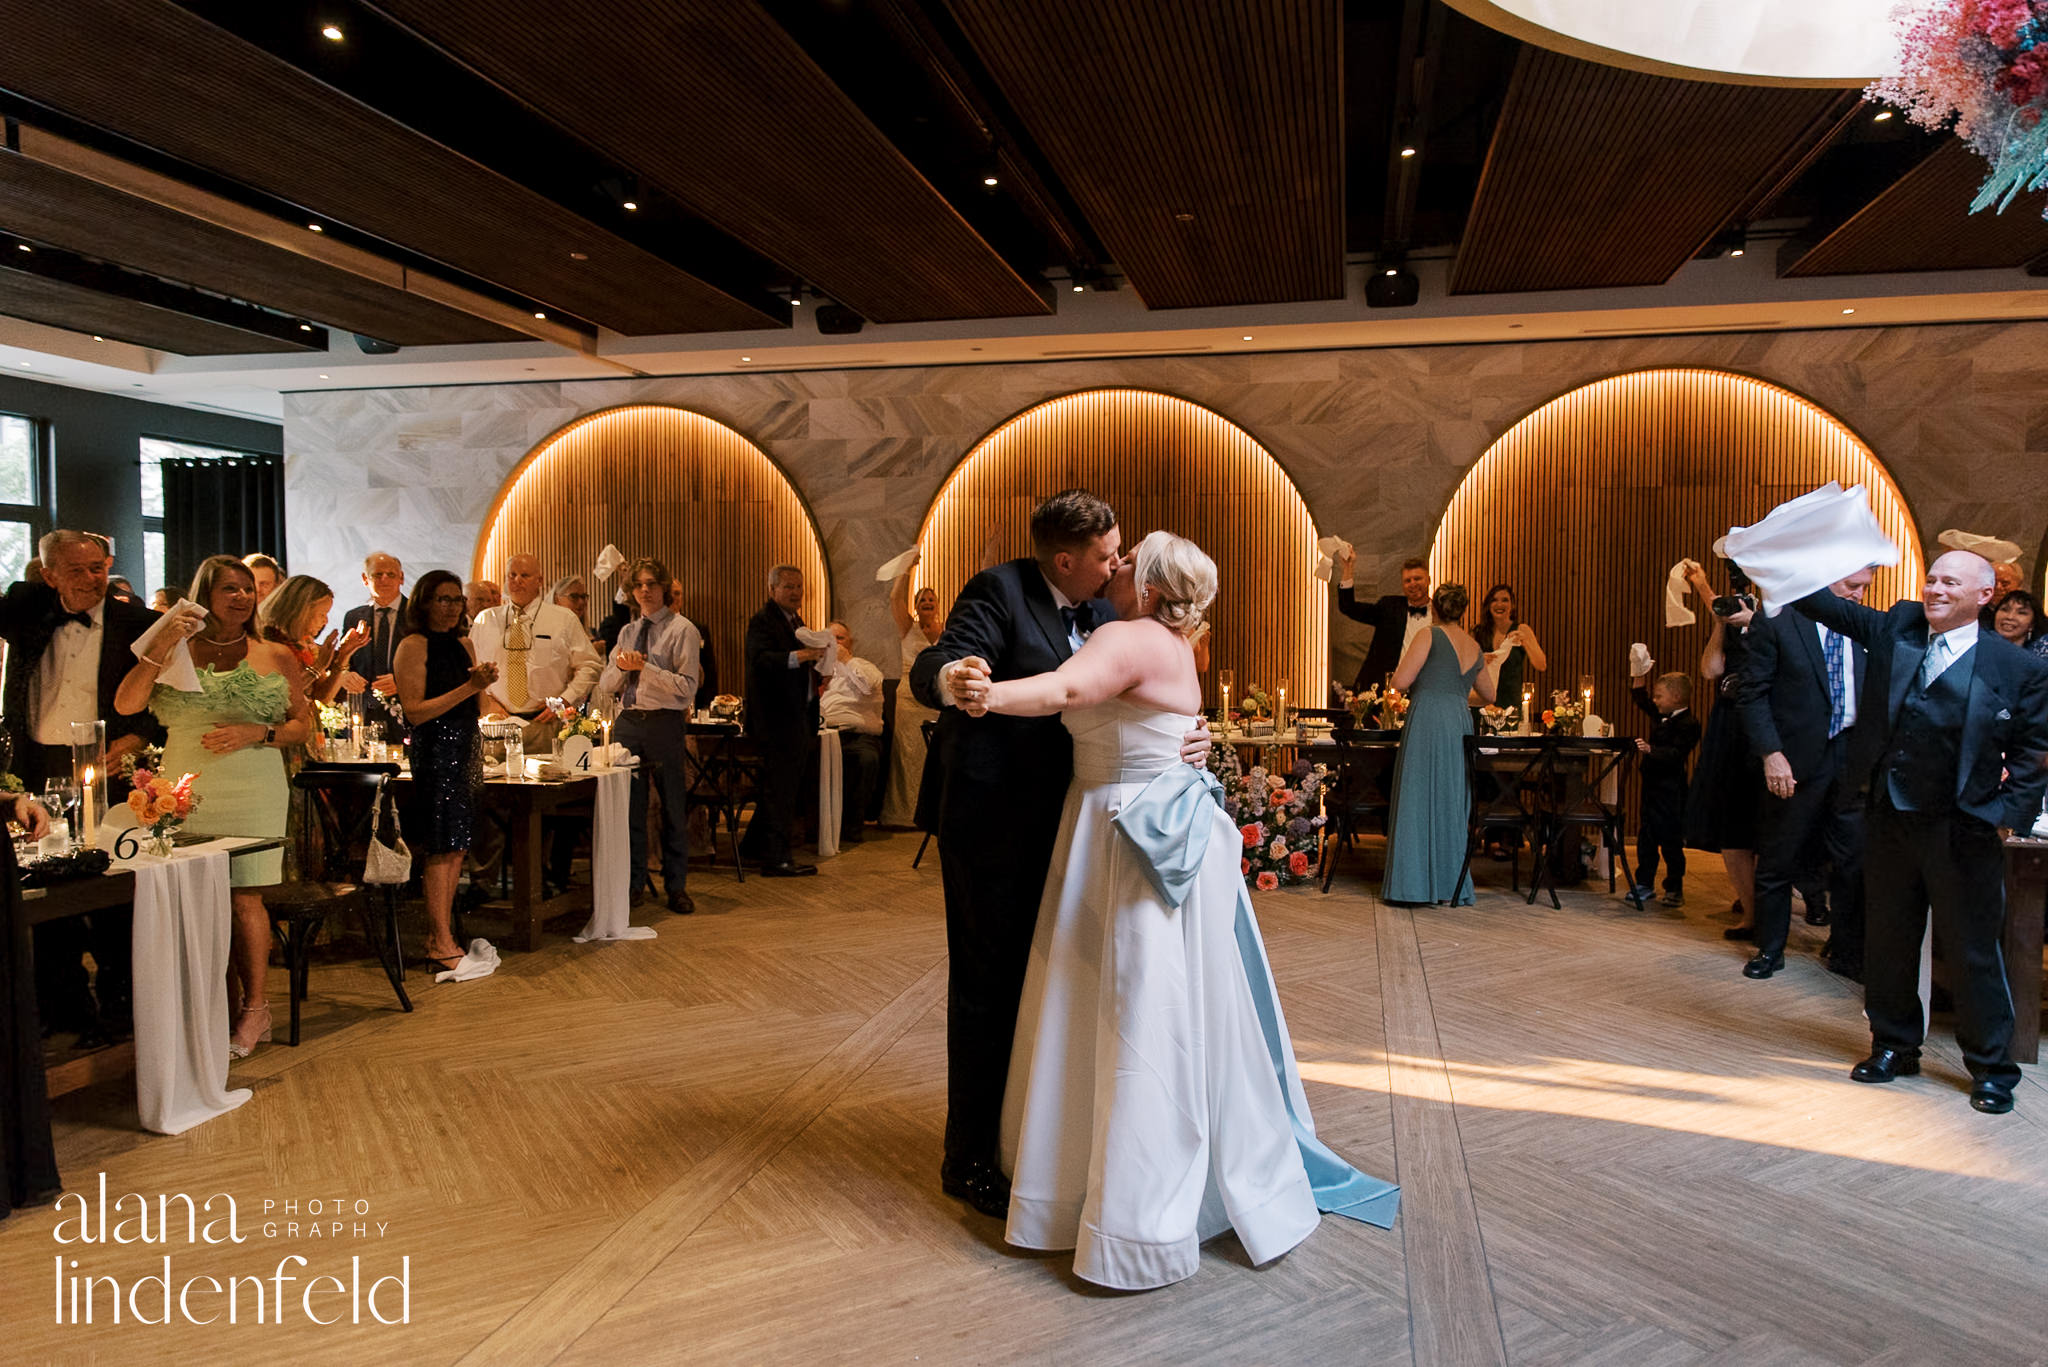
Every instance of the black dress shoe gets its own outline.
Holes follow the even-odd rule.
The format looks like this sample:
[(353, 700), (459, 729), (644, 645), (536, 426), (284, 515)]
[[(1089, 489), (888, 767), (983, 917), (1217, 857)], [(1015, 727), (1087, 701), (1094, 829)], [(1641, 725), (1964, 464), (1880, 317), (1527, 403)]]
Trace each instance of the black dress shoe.
[(693, 914), (696, 909), (693, 898), (685, 891), (679, 889), (670, 893), (667, 899), (668, 909), (673, 913), (679, 915), (686, 915)]
[(763, 877), (795, 877), (816, 875), (817, 867), (812, 864), (799, 864), (788, 859), (779, 863), (762, 865), (760, 872)]
[(1734, 941), (1755, 941), (1755, 928), (1753, 924), (1746, 926), (1736, 926), (1724, 928), (1722, 933), (1725, 940)]
[(1830, 925), (1831, 919), (1828, 909), (1824, 906), (1817, 908), (1808, 908), (1804, 915), (1805, 923), (1810, 926), (1823, 927)]
[(993, 1164), (946, 1160), (941, 1169), (942, 1191), (947, 1195), (963, 1201), (978, 1212), (995, 1219), (1006, 1219), (1009, 1205), (1009, 1182)]
[(1921, 1070), (1919, 1053), (1887, 1048), (1874, 1048), (1872, 1054), (1853, 1068), (1850, 1075), (1852, 1080), (1862, 1083), (1876, 1084), (1889, 1083), (1898, 1077), (1918, 1075)]
[(1978, 1079), (1973, 1085), (1970, 1096), (1970, 1103), (1974, 1109), (1987, 1114), (2002, 1114), (2010, 1112), (2014, 1105), (2013, 1086), (2012, 1082), (1987, 1079)]
[(1745, 977), (1761, 980), (1769, 978), (1784, 967), (1783, 953), (1773, 954), (1759, 953), (1746, 963), (1742, 971)]

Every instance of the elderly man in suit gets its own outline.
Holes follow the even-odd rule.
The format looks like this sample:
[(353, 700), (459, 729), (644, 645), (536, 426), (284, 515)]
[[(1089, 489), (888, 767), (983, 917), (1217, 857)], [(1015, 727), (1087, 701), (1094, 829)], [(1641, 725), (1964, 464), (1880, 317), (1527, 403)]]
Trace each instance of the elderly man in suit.
[[(948, 1102), (941, 1189), (995, 1219), (1006, 1214), (1009, 1192), (997, 1154), (1003, 1096), (1027, 961), (1072, 769), (1072, 742), (1059, 717), (990, 716), (972, 720), (959, 709), (959, 690), (989, 681), (1022, 678), (1059, 668), (1115, 610), (1099, 596), (1120, 565), (1121, 533), (1111, 506), (1087, 490), (1070, 489), (1050, 497), (1033, 512), (1030, 527), (1034, 556), (995, 565), (972, 577), (957, 596), (939, 640), (916, 656), (910, 678), (916, 699), (939, 712), (919, 807), (935, 793), (949, 947)], [(1187, 737), (1184, 757), (1200, 763), (1210, 749), (1206, 726)]]
[(1869, 844), (1865, 862), (1868, 914), (1866, 1005), (1873, 1051), (1850, 1075), (1859, 1082), (1882, 1083), (1919, 1072), (1925, 1022), (1918, 994), (1919, 952), (1931, 907), (1936, 936), (1956, 970), (1957, 1038), (1972, 1078), (1971, 1105), (1986, 1114), (2010, 1112), (2020, 1071), (2009, 1054), (2015, 1018), (2001, 951), (2005, 909), (2003, 835), (2032, 826), (2048, 782), (2048, 670), (2038, 658), (1978, 626), (1978, 614), (1994, 592), (1993, 567), (1977, 554), (1951, 550), (1929, 566), (1921, 601), (1896, 603), (1886, 614), (1823, 591), (1797, 600), (1797, 611), (1867, 645), (1871, 667), (1862, 697), (1868, 713), (1851, 763), (1869, 782)]
[(1429, 627), (1431, 584), (1426, 561), (1418, 557), (1405, 560), (1401, 567), (1401, 593), (1383, 596), (1369, 606), (1362, 606), (1355, 600), (1353, 580), (1356, 553), (1347, 551), (1339, 562), (1338, 610), (1345, 616), (1374, 627), (1373, 637), (1353, 686), (1359, 693), (1379, 684), (1396, 669), (1408, 641)]
[(741, 844), (741, 855), (759, 860), (764, 877), (814, 876), (817, 865), (798, 863), (792, 858), (799, 798), (808, 752), (817, 745), (817, 676), (813, 667), (824, 655), (823, 647), (804, 647), (797, 637), (804, 582), (800, 568), (779, 564), (768, 573), (769, 599), (750, 621), (745, 634), (746, 678), (746, 729), (761, 751), (762, 775), (754, 813)]
[[(14, 584), (0, 601), (0, 637), (7, 645), (4, 697), (0, 704), (13, 753), (12, 769), (33, 793), (50, 777), (70, 776), (72, 723), (107, 721), (109, 766), (164, 735), (148, 712), (122, 717), (113, 707), (114, 692), (134, 664), (133, 643), (158, 621), (157, 615), (138, 602), (108, 595), (109, 559), (101, 539), (73, 530), (53, 530), (40, 540), (41, 579)], [(91, 1032), (101, 1019), (116, 1028), (127, 1013), (130, 915), (124, 911), (56, 921), (37, 927), (36, 940), (44, 1023)], [(81, 954), (90, 946), (100, 970), (97, 1011), (88, 988)]]
[[(1746, 736), (1763, 765), (1766, 792), (1761, 796), (1755, 918), (1755, 954), (1742, 970), (1750, 979), (1768, 979), (1781, 967), (1789, 933), (1792, 891), (1817, 853), (1826, 858), (1833, 930), (1828, 953), (1831, 968), (1853, 978), (1862, 974), (1864, 921), (1862, 863), (1865, 847), (1861, 774), (1852, 773), (1847, 763), (1859, 718), (1859, 686), (1867, 671), (1865, 646), (1823, 621), (1784, 613), (1752, 620), (1746, 636), (1747, 658), (1732, 690)], [(1828, 591), (1843, 601), (1859, 603), (1873, 576), (1867, 567), (1831, 584)]]
[(365, 694), (365, 717), (395, 741), (399, 724), (385, 703), (397, 696), (392, 661), (398, 641), (407, 633), (407, 598), (403, 591), (403, 569), (398, 558), (380, 550), (365, 557), (362, 580), (370, 595), (369, 602), (349, 609), (343, 619), (343, 634), (351, 633), (360, 623), (369, 625), (370, 641), (356, 653), (340, 680), (344, 692)]

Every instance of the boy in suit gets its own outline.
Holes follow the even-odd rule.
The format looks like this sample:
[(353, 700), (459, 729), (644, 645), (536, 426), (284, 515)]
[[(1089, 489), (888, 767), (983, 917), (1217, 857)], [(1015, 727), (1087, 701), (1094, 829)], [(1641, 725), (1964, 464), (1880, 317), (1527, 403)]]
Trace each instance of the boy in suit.
[(1637, 883), (1629, 895), (1640, 904), (1653, 893), (1660, 856), (1667, 867), (1661, 906), (1682, 907), (1685, 864), (1683, 840), (1688, 758), (1701, 739), (1702, 726), (1690, 709), (1690, 678), (1683, 672), (1664, 673), (1647, 689), (1648, 670), (1632, 680), (1631, 696), (1637, 708), (1654, 720), (1649, 737), (1637, 739), (1640, 784)]

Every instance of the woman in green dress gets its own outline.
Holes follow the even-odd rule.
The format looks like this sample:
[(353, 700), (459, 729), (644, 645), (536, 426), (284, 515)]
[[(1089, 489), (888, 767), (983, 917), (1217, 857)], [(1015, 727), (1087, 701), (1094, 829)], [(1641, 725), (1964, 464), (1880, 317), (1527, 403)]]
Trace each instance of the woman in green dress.
[[(214, 556), (201, 563), (188, 598), (206, 611), (180, 617), (138, 661), (117, 690), (115, 708), (126, 716), (150, 708), (167, 729), (161, 770), (174, 777), (190, 771), (200, 803), (185, 826), (191, 833), (283, 838), (289, 804), (283, 752), (303, 743), (310, 729), (310, 710), (301, 683), (304, 668), (289, 647), (262, 640), (255, 625), (256, 589), (251, 571), (233, 556)], [(232, 1025), (229, 1052), (239, 1059), (270, 1034), (270, 1011), (264, 989), (271, 944), (270, 919), (258, 888), (282, 881), (281, 849), (240, 858), (230, 864), (233, 914), (228, 989)], [(188, 643), (201, 687), (196, 693), (173, 688), (159, 679), (179, 638)]]
[(1459, 625), (1468, 607), (1468, 592), (1461, 584), (1438, 585), (1431, 597), (1432, 629), (1417, 633), (1406, 647), (1394, 675), (1394, 686), (1411, 697), (1395, 768), (1383, 900), (1400, 903), (1465, 905), (1472, 901), (1471, 883), (1464, 872), (1471, 804), (1463, 741), (1473, 728), (1466, 696), (1474, 689), (1488, 703), (1495, 699), (1493, 680), (1482, 671), (1483, 656), (1478, 643)]

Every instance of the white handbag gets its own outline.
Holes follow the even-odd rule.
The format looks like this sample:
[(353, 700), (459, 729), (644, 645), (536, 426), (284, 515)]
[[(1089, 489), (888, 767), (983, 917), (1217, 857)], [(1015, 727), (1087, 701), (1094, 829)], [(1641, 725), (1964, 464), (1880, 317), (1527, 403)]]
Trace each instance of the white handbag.
[[(366, 885), (402, 885), (410, 879), (412, 862), (411, 852), (403, 839), (397, 808), (390, 800), (388, 786), (380, 783), (373, 813), (368, 848), (362, 879)], [(387, 810), (392, 832), (392, 841), (388, 844), (380, 839)]]

